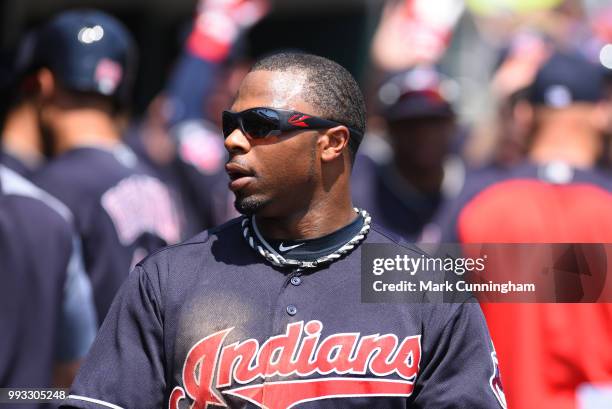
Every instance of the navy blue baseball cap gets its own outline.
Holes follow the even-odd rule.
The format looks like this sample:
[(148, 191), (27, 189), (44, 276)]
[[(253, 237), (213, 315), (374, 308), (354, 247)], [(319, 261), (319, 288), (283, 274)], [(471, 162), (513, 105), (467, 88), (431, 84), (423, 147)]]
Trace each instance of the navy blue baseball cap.
[(578, 102), (595, 103), (601, 101), (604, 97), (604, 73), (600, 66), (591, 62), (581, 55), (576, 53), (565, 53), (557, 51), (548, 59), (538, 71), (528, 93), (528, 99), (532, 104), (547, 106), (554, 108), (562, 108)]
[(15, 50), (9, 49), (2, 49), (0, 52), (0, 90), (4, 90), (14, 83), (15, 79), (15, 54)]
[(133, 39), (127, 29), (115, 18), (103, 12), (95, 10), (74, 10), (61, 13), (44, 25), (37, 33), (32, 47), (30, 60), (31, 68), (48, 67), (63, 87), (71, 90), (95, 93), (113, 98), (124, 104), (129, 99), (135, 70), (136, 58), (136, 50)]
[(432, 66), (418, 66), (390, 77), (378, 90), (378, 99), (381, 113), (387, 120), (392, 121), (425, 117), (454, 117), (452, 102), (458, 97), (458, 86), (455, 81), (442, 74)]

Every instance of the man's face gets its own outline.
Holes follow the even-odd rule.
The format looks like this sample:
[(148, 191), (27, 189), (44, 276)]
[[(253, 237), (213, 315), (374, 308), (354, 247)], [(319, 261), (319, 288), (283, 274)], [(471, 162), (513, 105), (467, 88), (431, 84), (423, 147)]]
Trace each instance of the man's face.
[(448, 152), (450, 141), (455, 130), (455, 124), (453, 118), (414, 118), (389, 123), (389, 135), (396, 159), (402, 162), (406, 161), (416, 168), (428, 168), (440, 166)]
[[(231, 179), (230, 188), (236, 195), (235, 205), (238, 211), (244, 214), (256, 214), (266, 217), (281, 217), (306, 207), (313, 193), (320, 170), (317, 159), (316, 137), (318, 131), (303, 131), (289, 132), (260, 139), (249, 139), (238, 127), (224, 141), (230, 157), (226, 169)], [(256, 107), (264, 107), (286, 109), (317, 115), (317, 111), (301, 97), (306, 78), (300, 74), (264, 71), (256, 71), (248, 74), (240, 86), (237, 97), (230, 110), (236, 112)]]

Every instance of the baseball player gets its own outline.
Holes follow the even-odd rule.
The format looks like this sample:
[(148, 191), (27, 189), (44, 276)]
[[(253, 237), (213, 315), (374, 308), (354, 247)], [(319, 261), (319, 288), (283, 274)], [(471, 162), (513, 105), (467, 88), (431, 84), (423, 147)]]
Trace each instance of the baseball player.
[[(442, 242), (479, 243), (609, 243), (612, 238), (612, 183), (609, 175), (596, 168), (598, 160), (604, 152), (602, 134), (606, 124), (603, 106), (602, 69), (576, 54), (556, 52), (539, 69), (528, 94), (536, 125), (528, 138), (527, 161), (508, 171), (483, 172), (468, 184), (455, 202), (451, 203), (438, 222), (442, 229)], [(611, 402), (604, 386), (612, 381), (610, 326), (612, 322), (611, 304), (484, 304), (483, 308), (497, 349), (500, 354), (500, 366), (503, 372), (509, 407), (518, 409), (539, 408), (570, 409), (592, 407), (608, 407)], [(580, 283), (571, 283), (576, 293), (580, 290)], [(550, 274), (552, 289), (557, 278)], [(586, 390), (589, 394), (588, 398), (582, 395)], [(573, 279), (565, 276), (564, 281)]]
[(91, 275), (99, 321), (103, 320), (114, 296), (132, 266), (150, 252), (181, 238), (180, 214), (168, 189), (141, 164), (134, 153), (121, 142), (115, 115), (123, 109), (129, 96), (130, 80), (135, 54), (130, 36), (124, 27), (112, 17), (100, 11), (67, 11), (54, 18), (39, 30), (34, 54), (38, 81), (41, 92), (40, 119), (53, 148), (54, 158), (34, 176), (34, 181), (66, 204), (74, 214), (78, 230), (83, 241), (86, 270)]
[(388, 230), (410, 241), (415, 241), (425, 224), (429, 222), (444, 201), (449, 200), (460, 191), (465, 170), (461, 160), (451, 153), (451, 143), (458, 132), (450, 92), (443, 92), (454, 85), (452, 80), (437, 71), (434, 67), (422, 65), (393, 76), (382, 85), (378, 92), (381, 113), (387, 124), (387, 140), (391, 149), (387, 157), (378, 158), (362, 155), (357, 162), (352, 177), (352, 196), (355, 204), (367, 208), (375, 220)]
[(226, 166), (236, 198), (235, 206), (244, 216), (204, 232), (183, 244), (163, 249), (136, 266), (117, 297), (88, 358), (76, 380), (63, 408), (292, 408), (500, 408), (503, 402), (492, 343), (477, 303), (431, 304), (366, 304), (360, 302), (360, 264), (362, 243), (396, 243), (372, 221), (366, 210), (353, 208), (350, 197), (350, 169), (365, 128), (364, 99), (354, 79), (342, 66), (324, 58), (306, 54), (281, 53), (258, 62), (247, 75), (230, 110), (223, 113), (223, 131), (230, 158)]
[[(0, 334), (0, 388), (39, 388), (71, 384), (80, 360), (84, 357), (95, 337), (97, 326), (90, 282), (84, 270), (78, 241), (73, 232), (70, 212), (66, 207), (22, 177), (5, 166), (0, 165), (0, 280)], [(19, 408), (39, 408), (43, 405), (29, 402), (20, 402)]]

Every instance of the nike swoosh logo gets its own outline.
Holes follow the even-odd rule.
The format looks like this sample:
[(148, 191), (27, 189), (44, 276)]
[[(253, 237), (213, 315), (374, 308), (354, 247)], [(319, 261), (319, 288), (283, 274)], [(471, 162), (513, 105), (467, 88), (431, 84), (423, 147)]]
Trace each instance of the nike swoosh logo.
[(290, 246), (284, 246), (284, 243), (282, 243), (279, 245), (279, 249), (281, 252), (285, 252), (303, 245), (306, 243), (301, 243), (296, 245)]

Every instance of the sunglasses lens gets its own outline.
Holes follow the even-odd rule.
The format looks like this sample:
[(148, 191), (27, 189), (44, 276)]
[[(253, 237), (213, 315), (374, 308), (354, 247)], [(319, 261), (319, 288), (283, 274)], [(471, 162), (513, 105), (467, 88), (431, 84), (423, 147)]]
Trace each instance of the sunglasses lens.
[(222, 125), (224, 138), (227, 138), (235, 129), (239, 127), (238, 120), (236, 114), (226, 111), (224, 111), (222, 115)]
[(250, 137), (255, 139), (260, 138), (264, 138), (274, 131), (280, 131), (280, 118), (277, 112), (270, 109), (258, 108), (247, 111), (242, 114), (242, 122), (244, 130)]

